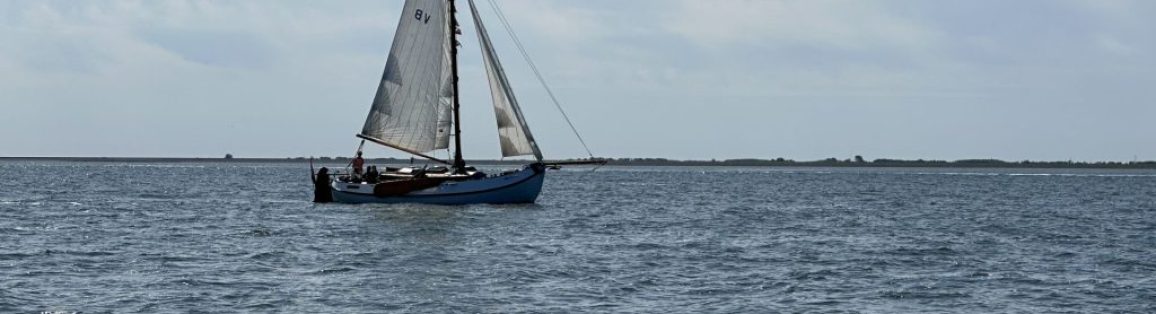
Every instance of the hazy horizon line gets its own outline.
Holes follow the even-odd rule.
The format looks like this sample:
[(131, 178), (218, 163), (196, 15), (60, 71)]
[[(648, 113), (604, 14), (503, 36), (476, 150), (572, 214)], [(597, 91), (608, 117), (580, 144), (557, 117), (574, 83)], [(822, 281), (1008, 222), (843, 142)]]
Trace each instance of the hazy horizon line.
[[(229, 157), (223, 156), (214, 157), (200, 156), (167, 157), (147, 156), (0, 156), (0, 160), (11, 160), (15, 159), (40, 160), (62, 159), (69, 160), (83, 160), (87, 159), (96, 160), (177, 160), (201, 159), (220, 160), (257, 160), (332, 159), (347, 159), (352, 158), (347, 156), (293, 156), (271, 157), (239, 157), (230, 155)], [(833, 161), (840, 162), (855, 161), (859, 154), (849, 158), (832, 157), (816, 159), (796, 159), (781, 157), (745, 157), (735, 158), (683, 159), (667, 157), (605, 157), (595, 156), (594, 159), (604, 159), (622, 161), (646, 161), (693, 162), (712, 162), (721, 163), (731, 161), (799, 162), (803, 163)], [(951, 159), (929, 158), (886, 158), (863, 158), (862, 162), (886, 161), (907, 162), (960, 162), (997, 161), (1009, 163), (1020, 163), (1024, 162), (1041, 163), (1151, 163), (1156, 161), (1135, 159), (1131, 160), (1038, 160), (1032, 159), (1012, 160), (997, 158), (967, 158)], [(532, 159), (514, 158), (466, 158), (466, 160), (481, 161), (502, 161), (506, 162), (521, 161), (528, 161)], [(367, 159), (406, 160), (410, 157), (372, 157)], [(546, 158), (546, 160), (586, 160), (590, 157), (579, 157), (577, 158)], [(416, 160), (424, 160), (424, 158), (412, 157)]]

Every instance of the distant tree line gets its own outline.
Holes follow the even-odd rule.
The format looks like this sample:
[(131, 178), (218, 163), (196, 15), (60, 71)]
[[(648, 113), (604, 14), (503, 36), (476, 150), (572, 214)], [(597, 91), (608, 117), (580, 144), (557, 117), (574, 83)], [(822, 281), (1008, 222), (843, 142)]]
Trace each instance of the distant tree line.
[[(809, 161), (798, 161), (781, 157), (769, 159), (748, 158), (717, 160), (680, 160), (664, 158), (604, 158), (611, 165), (634, 166), (733, 166), (756, 167), (766, 166), (775, 167), (949, 167), (966, 168), (1107, 168), (1130, 169), (1156, 169), (1156, 161), (1134, 161), (1128, 162), (1106, 161), (1089, 162), (1077, 161), (1006, 161), (995, 159), (963, 159), (954, 161), (917, 159), (913, 160), (878, 158), (873, 160), (866, 160), (860, 154), (850, 158), (845, 159), (831, 158)], [(367, 163), (382, 164), (408, 164), (412, 159), (383, 158), (367, 159)], [(529, 160), (470, 160), (471, 163), (498, 164), (526, 164)], [(315, 159), (324, 163), (347, 163), (351, 159), (347, 157), (319, 157)], [(430, 163), (424, 159), (418, 158), (411, 161), (416, 164)], [(564, 159), (555, 161), (580, 161), (589, 159)], [(296, 157), (295, 160), (307, 160), (303, 157)]]
[(609, 165), (665, 166), (787, 166), (810, 167), (947, 167), (970, 168), (1108, 168), (1131, 169), (1156, 169), (1156, 161), (1134, 161), (1128, 162), (1106, 161), (1089, 162), (1077, 161), (1006, 161), (995, 159), (964, 159), (952, 161), (940, 160), (926, 160), (922, 159), (910, 160), (881, 158), (868, 161), (860, 156), (847, 159), (829, 158), (811, 161), (799, 161), (781, 158), (767, 159), (755, 159), (699, 160), (674, 160), (662, 158), (609, 158)]
[[(663, 158), (600, 158), (607, 161), (609, 165), (634, 166), (724, 166), (767, 167), (946, 167), (969, 168), (1090, 168), (1113, 169), (1156, 169), (1156, 161), (1133, 161), (1129, 162), (1109, 161), (1086, 162), (1082, 161), (1006, 161), (995, 159), (963, 159), (954, 161), (917, 159), (913, 160), (879, 158), (869, 161), (858, 155), (851, 158), (840, 159), (832, 157), (820, 160), (800, 161), (782, 158), (762, 159), (752, 158), (717, 160), (678, 160)], [(0, 160), (46, 160), (110, 162), (211, 162), (215, 161), (232, 162), (277, 162), (308, 163), (311, 157), (267, 158), (235, 158), (230, 154), (222, 158), (130, 158), (108, 157), (0, 157)], [(390, 165), (400, 165), (407, 164), (422, 165), (434, 163), (422, 158), (375, 158), (366, 160), (369, 164)], [(506, 159), (504, 160), (467, 160), (473, 164), (500, 165), (517, 165), (529, 163), (531, 160)], [(348, 164), (350, 157), (330, 157), (325, 156), (312, 159), (320, 164)], [(588, 159), (548, 160), (548, 162), (567, 161), (583, 161)]]

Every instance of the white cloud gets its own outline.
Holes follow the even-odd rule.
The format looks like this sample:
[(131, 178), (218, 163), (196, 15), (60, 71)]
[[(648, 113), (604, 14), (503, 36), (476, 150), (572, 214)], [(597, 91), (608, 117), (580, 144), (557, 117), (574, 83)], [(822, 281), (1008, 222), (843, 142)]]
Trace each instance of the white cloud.
[[(495, 1), (505, 13), (510, 22), (517, 27), (516, 31), (531, 35), (537, 40), (549, 40), (552, 44), (567, 45), (581, 45), (602, 40), (607, 36), (613, 33), (612, 26), (606, 23), (610, 17), (607, 12), (585, 7), (580, 3), (565, 1), (517, 0), (513, 1)], [(491, 12), (490, 1), (482, 0), (477, 2), (479, 9), (491, 32), (498, 34), (505, 32)]]
[[(1152, 98), (1144, 88), (1153, 82), (1152, 1), (945, 2), (720, 0), (636, 1), (499, 0), (526, 45), (598, 152), (613, 155), (684, 157), (809, 156), (826, 157), (847, 144), (846, 133), (865, 134), (861, 146), (879, 151), (908, 149), (917, 158), (920, 149), (934, 150), (951, 159), (963, 152), (1020, 145), (999, 140), (1000, 134), (1015, 133), (1021, 139), (1048, 143), (1047, 134), (1070, 134), (1073, 147), (1089, 147), (1096, 136), (1142, 140), (1125, 131), (1147, 112)], [(345, 150), (366, 109), (396, 25), (401, 1), (204, 1), (182, 0), (136, 1), (0, 1), (0, 105), (7, 114), (0, 118), (0, 132), (11, 133), (48, 124), (60, 125), (33, 140), (1, 143), (7, 154), (219, 155), (228, 150), (239, 155), (306, 155)], [(551, 127), (558, 118), (483, 0), (479, 4), (536, 132), (552, 156), (578, 156), (567, 129)], [(466, 149), (482, 158), (494, 150), (491, 120), (472, 120), (465, 131), (483, 143)], [(1084, 133), (1062, 130), (1086, 115), (1077, 109), (1092, 106), (1113, 108), (1101, 124)], [(489, 117), (483, 84), (467, 86), (470, 117)], [(464, 75), (478, 74), (476, 39), (465, 35)], [(1047, 158), (1068, 148), (1044, 145), (1023, 153), (1023, 158)], [(937, 142), (969, 131), (977, 134), (967, 147), (955, 147)], [(1153, 133), (1150, 127), (1132, 126), (1132, 133)], [(706, 143), (713, 147), (695, 149), (685, 143)], [(126, 138), (151, 144), (124, 144)], [(986, 138), (1000, 143), (985, 147)]]
[[(274, 134), (286, 131), (284, 124), (299, 125), (362, 113), (366, 97), (349, 91), (359, 87), (372, 88), (387, 49), (391, 16), (397, 16), (396, 9), (364, 4), (357, 8), (298, 6), (282, 1), (209, 2), (203, 1), (72, 1), (66, 2), (27, 2), (7, 7), (12, 18), (0, 24), (0, 69), (6, 70), (0, 78), (0, 104), (9, 113), (6, 128), (36, 127), (50, 123), (61, 127), (41, 131), (37, 139), (11, 149), (35, 154), (158, 155), (190, 155), (208, 149), (213, 155), (229, 146), (267, 147), (285, 142)], [(283, 122), (252, 123), (266, 117), (288, 112), (302, 112), (278, 119)], [(233, 140), (238, 132), (250, 134), (249, 141)], [(345, 138), (351, 128), (333, 128)], [(151, 142), (141, 147), (124, 147), (137, 142)], [(342, 105), (353, 105), (346, 108), (351, 114), (341, 115)], [(367, 33), (375, 43), (363, 43)], [(279, 149), (296, 149), (290, 144)]]
[(664, 21), (665, 27), (704, 46), (721, 45), (748, 45), (762, 47), (781, 45), (813, 45), (852, 50), (866, 50), (881, 47), (915, 50), (934, 45), (939, 40), (938, 35), (922, 25), (893, 14), (883, 2), (845, 1), (791, 1), (731, 0), (709, 1), (681, 0), (672, 5), (676, 8)]

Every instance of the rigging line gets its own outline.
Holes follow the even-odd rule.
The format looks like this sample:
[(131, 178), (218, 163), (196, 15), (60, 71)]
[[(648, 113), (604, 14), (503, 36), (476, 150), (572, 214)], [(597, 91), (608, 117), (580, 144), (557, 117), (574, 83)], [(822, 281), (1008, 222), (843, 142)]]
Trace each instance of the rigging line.
[(592, 159), (594, 158), (591, 151), (568, 116), (536, 65), (532, 60), (524, 46), (510, 25), (510, 24), (500, 7), (494, 0), (487, 0), (495, 11), (500, 23), (506, 29), (512, 40), (538, 80), (544, 88), (555, 106), (561, 114), (585, 150)]
[[(348, 173), (353, 174), (352, 170), (353, 158), (351, 158), (349, 163), (346, 165), (345, 169)], [(362, 139), (359, 144), (357, 149), (356, 152), (362, 152), (365, 144), (366, 140)], [(354, 157), (355, 158), (356, 157), (356, 153), (355, 152)]]

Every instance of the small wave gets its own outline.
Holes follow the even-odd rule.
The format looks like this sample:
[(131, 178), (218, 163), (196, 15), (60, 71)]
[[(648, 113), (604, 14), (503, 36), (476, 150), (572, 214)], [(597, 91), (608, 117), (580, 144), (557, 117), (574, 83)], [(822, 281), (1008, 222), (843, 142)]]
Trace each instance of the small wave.
[(326, 275), (342, 273), (351, 272), (357, 271), (357, 269), (349, 267), (340, 267), (338, 268), (330, 268), (313, 271), (305, 273), (308, 275)]
[(835, 270), (821, 269), (823, 270), (807, 271), (792, 271), (787, 275), (791, 278), (797, 280), (818, 281), (825, 280), (830, 277), (838, 278), (841, 274)]
[(247, 258), (258, 260), (265, 260), (282, 257), (288, 254), (284, 252), (280, 251), (274, 252), (264, 252), (253, 254)]
[(640, 251), (659, 250), (669, 248), (663, 245), (652, 243), (640, 243), (636, 244), (627, 246), (627, 248)]
[(920, 291), (885, 291), (881, 293), (881, 297), (891, 299), (911, 299), (915, 300), (922, 299), (947, 299), (968, 298), (973, 297), (969, 294), (960, 292), (942, 292)]
[(955, 176), (996, 176), (1003, 175), (1000, 173), (992, 173), (970, 172), (916, 172), (910, 174), (917, 175), (932, 175)]
[(203, 165), (177, 164), (111, 164), (109, 165), (104, 165), (104, 167), (112, 167), (143, 168), (156, 168), (171, 169), (188, 168), (199, 169), (206, 168), (209, 166)]
[(993, 276), (991, 272), (983, 271), (976, 271), (969, 274), (968, 273), (968, 277), (975, 278), (990, 278)]
[(190, 256), (171, 256), (153, 255), (144, 256), (148, 259), (161, 262), (190, 262), (203, 260), (203, 258)]
[(273, 232), (267, 229), (254, 229), (250, 231), (245, 234), (256, 237), (265, 237), (272, 236)]
[(168, 194), (148, 193), (144, 193), (137, 195), (137, 196), (145, 200), (163, 200), (176, 199), (178, 195), (172, 194)]
[(215, 280), (205, 279), (183, 278), (170, 281), (171, 283), (184, 286), (203, 287), (214, 287), (229, 288), (245, 286), (245, 283), (231, 280)]
[(7, 260), (19, 260), (36, 256), (41, 255), (41, 253), (0, 253), (0, 261)]
[(281, 204), (287, 204), (308, 203), (312, 203), (312, 200), (301, 198), (303, 199), (260, 199), (259, 201), (260, 203)]
[(901, 248), (885, 251), (886, 254), (908, 256), (917, 256), (940, 255), (959, 255), (957, 251), (947, 247), (940, 247), (936, 248)]
[(283, 306), (278, 304), (272, 303), (259, 303), (257, 304), (243, 305), (242, 308), (248, 310), (275, 310)]
[(88, 257), (107, 256), (112, 256), (117, 255), (117, 253), (100, 251), (84, 251), (62, 250), (54, 250), (48, 249), (43, 251), (43, 255), (63, 255), (84, 256)]
[(1131, 268), (1138, 268), (1150, 271), (1152, 270), (1156, 270), (1156, 263), (1149, 262), (1133, 259), (1128, 259), (1119, 257), (1115, 257), (1102, 262), (1102, 265), (1112, 265), (1120, 267)]

